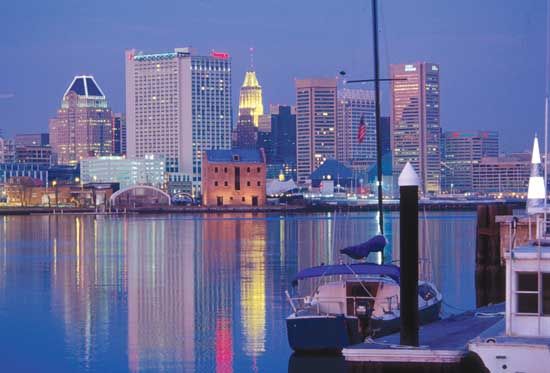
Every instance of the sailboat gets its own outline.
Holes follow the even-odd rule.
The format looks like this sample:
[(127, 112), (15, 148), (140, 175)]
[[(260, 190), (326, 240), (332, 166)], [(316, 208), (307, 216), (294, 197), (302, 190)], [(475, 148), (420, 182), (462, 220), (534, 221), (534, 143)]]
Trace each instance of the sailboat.
[[(294, 278), (293, 285), (297, 286), (298, 282), (308, 279), (317, 279), (321, 284), (314, 289), (313, 294), (293, 298), (287, 290), (286, 295), (293, 312), (285, 319), (289, 344), (293, 350), (309, 352), (330, 351), (339, 351), (348, 346), (362, 342), (367, 336), (381, 336), (398, 331), (400, 327), (400, 268), (392, 264), (381, 264), (383, 260), (378, 264), (363, 262), (350, 264), (342, 262), (334, 265), (323, 265), (302, 270)], [(384, 236), (382, 182), (382, 162), (380, 108), (380, 87), (378, 50), (377, 0), (372, 0), (375, 79), (365, 81), (375, 81), (375, 107), (376, 125), (379, 234), (364, 243), (342, 249), (341, 253), (355, 260), (364, 260), (372, 253), (382, 254), (388, 242)], [(442, 302), (442, 295), (432, 283), (419, 280), (418, 289), (419, 321), (421, 325), (438, 319)]]
[[(302, 352), (340, 351), (344, 348), (364, 341), (366, 337), (377, 337), (397, 332), (400, 327), (400, 271), (398, 266), (392, 264), (380, 265), (373, 263), (361, 262), (349, 264), (345, 263), (318, 266), (304, 269), (295, 276), (293, 283), (296, 287), (299, 281), (310, 279), (319, 279), (321, 283), (314, 291), (312, 295), (292, 298), (287, 290), (286, 295), (293, 311), (286, 320), (288, 339), (291, 349)], [(442, 302), (442, 295), (432, 283), (425, 281), (419, 281), (418, 289), (419, 319), (421, 325), (438, 320)], [(378, 235), (362, 244), (345, 248), (340, 251), (354, 259), (363, 259), (371, 253), (381, 251), (387, 243), (385, 237)]]

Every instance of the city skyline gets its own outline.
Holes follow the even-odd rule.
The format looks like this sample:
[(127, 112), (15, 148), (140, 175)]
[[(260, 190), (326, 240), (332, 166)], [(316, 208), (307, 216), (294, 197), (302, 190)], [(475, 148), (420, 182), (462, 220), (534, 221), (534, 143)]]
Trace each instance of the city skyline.
[[(251, 45), (256, 48), (255, 67), (262, 79), (265, 100), (264, 104), (275, 103), (293, 104), (293, 78), (316, 76), (335, 76), (340, 69), (345, 69), (350, 77), (371, 77), (370, 32), (358, 26), (358, 21), (369, 17), (368, 3), (356, 1), (345, 8), (323, 2), (314, 7), (308, 2), (299, 5), (292, 13), (279, 8), (268, 15), (257, 14), (253, 7), (246, 7), (247, 21), (241, 25), (235, 14), (240, 7), (211, 3), (185, 4), (198, 15), (189, 25), (182, 25), (164, 10), (154, 10), (150, 16), (139, 1), (130, 8), (123, 4), (110, 5), (113, 14), (77, 12), (70, 21), (73, 28), (81, 31), (68, 36), (55, 23), (55, 18), (71, 11), (66, 3), (60, 2), (48, 10), (39, 5), (26, 9), (17, 4), (6, 4), (1, 17), (3, 27), (12, 27), (23, 15), (48, 31), (50, 36), (38, 36), (27, 32), (3, 33), (6, 53), (15, 59), (0, 62), (1, 71), (8, 71), (1, 87), (0, 113), (4, 119), (0, 124), (8, 137), (16, 132), (37, 132), (46, 130), (48, 118), (55, 114), (56, 92), (61, 90), (68, 76), (88, 73), (100, 80), (114, 111), (119, 112), (124, 108), (122, 56), (124, 49), (139, 44), (144, 51), (170, 50), (173, 46), (193, 45), (205, 54), (211, 48), (227, 51), (233, 56), (233, 78), (240, 79), (248, 67), (248, 50)], [(462, 2), (460, 6), (451, 6), (434, 1), (426, 1), (418, 5), (401, 2), (381, 4), (381, 51), (382, 75), (388, 75), (389, 63), (404, 63), (418, 60), (435, 61), (442, 66), (441, 87), (445, 94), (442, 104), (442, 127), (446, 130), (470, 130), (478, 128), (501, 131), (503, 149), (516, 151), (529, 149), (530, 136), (518, 137), (513, 136), (517, 123), (521, 123), (533, 133), (541, 131), (543, 120), (545, 25), (545, 1), (538, 1), (501, 7), (493, 0), (482, 9), (476, 8), (473, 1)], [(311, 8), (305, 19), (309, 28), (297, 42), (285, 36), (300, 29), (299, 17)], [(24, 110), (38, 98), (29, 85), (37, 83), (53, 92), (45, 97), (43, 90), (35, 110)], [(202, 33), (193, 32), (193, 24), (208, 19), (212, 26)], [(388, 87), (383, 87), (382, 104), (384, 114), (389, 111)], [(132, 16), (113, 25), (110, 18), (121, 14), (124, 9)], [(322, 22), (334, 18), (335, 28), (324, 31)], [(118, 35), (98, 42), (107, 32)], [(101, 24), (110, 24), (111, 30), (101, 30)], [(232, 94), (234, 104), (239, 90), (233, 89)], [(282, 23), (275, 25), (274, 20), (287, 16)], [(26, 58), (31, 47), (35, 58)], [(463, 64), (463, 55), (469, 56), (469, 63)], [(489, 25), (485, 24), (488, 14), (492, 16)], [(155, 18), (164, 18), (162, 24), (156, 23)], [(466, 112), (476, 112), (476, 117), (468, 116)], [(472, 110), (462, 110), (466, 103)], [(415, 16), (408, 17), (413, 7)], [(507, 79), (499, 79), (505, 72)], [(175, 5), (176, 10), (185, 5)]]

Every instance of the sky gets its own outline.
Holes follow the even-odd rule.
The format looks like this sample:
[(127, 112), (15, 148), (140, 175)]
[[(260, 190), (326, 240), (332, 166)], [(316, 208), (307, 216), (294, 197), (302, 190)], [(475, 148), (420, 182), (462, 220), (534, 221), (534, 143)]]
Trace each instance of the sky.
[[(149, 53), (172, 51), (174, 47), (194, 46), (202, 55), (214, 50), (229, 52), (232, 57), (234, 113), (238, 102), (238, 91), (249, 63), (249, 47), (255, 48), (254, 64), (263, 91), (265, 108), (271, 103), (295, 104), (294, 78), (331, 77), (345, 69), (348, 79), (373, 77), (371, 5), (369, 0), (328, 1), (324, 0), (178, 0), (109, 0), (80, 1), (70, 0), (19, 0), (0, 1), (0, 126), (9, 137), (17, 133), (47, 131), (48, 121), (60, 106), (62, 96), (75, 74), (92, 74), (103, 89), (114, 112), (124, 111), (124, 49), (134, 48)], [(529, 150), (535, 132), (543, 135), (546, 70), (546, 0), (380, 0), (379, 7), (381, 76), (387, 76), (389, 64), (425, 61), (440, 64), (441, 84), (441, 123), (443, 130), (498, 130), (501, 134), (501, 152)], [(383, 84), (382, 99), (383, 114), (390, 114), (388, 86)]]

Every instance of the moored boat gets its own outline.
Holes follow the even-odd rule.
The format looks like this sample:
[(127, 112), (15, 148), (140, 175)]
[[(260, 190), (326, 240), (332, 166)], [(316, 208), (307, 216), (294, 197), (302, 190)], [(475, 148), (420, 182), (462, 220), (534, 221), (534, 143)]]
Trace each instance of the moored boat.
[[(313, 295), (293, 298), (286, 292), (293, 311), (286, 319), (288, 339), (291, 348), (296, 351), (304, 352), (339, 351), (343, 348), (363, 341), (366, 337), (387, 335), (400, 329), (400, 306), (399, 267), (392, 265), (379, 265), (371, 263), (327, 265), (304, 269), (296, 275), (294, 283), (309, 278), (319, 279), (325, 282), (315, 288)], [(443, 296), (431, 282), (419, 281), (419, 312), (421, 325), (438, 319)]]

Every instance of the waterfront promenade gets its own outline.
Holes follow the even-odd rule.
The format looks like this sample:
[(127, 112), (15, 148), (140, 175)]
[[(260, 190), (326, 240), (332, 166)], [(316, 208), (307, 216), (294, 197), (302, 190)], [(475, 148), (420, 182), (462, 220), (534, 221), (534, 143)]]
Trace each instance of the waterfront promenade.
[[(312, 203), (297, 205), (276, 205), (254, 206), (183, 206), (179, 205), (129, 208), (117, 209), (71, 207), (26, 207), (0, 206), (0, 215), (21, 215), (44, 214), (158, 214), (188, 213), (235, 213), (254, 212), (258, 213), (269, 212), (292, 213), (305, 213), (338, 211), (349, 212), (376, 211), (378, 207), (374, 204), (342, 204), (330, 202), (331, 203)], [(524, 202), (495, 200), (485, 201), (452, 201), (421, 201), (419, 205), (421, 210), (436, 211), (474, 211), (479, 204), (504, 204), (509, 205), (513, 208), (524, 208)], [(384, 205), (384, 210), (391, 211), (399, 211), (399, 201), (386, 201)]]

